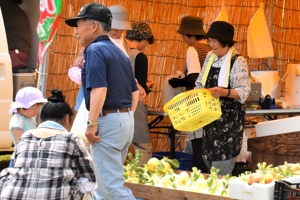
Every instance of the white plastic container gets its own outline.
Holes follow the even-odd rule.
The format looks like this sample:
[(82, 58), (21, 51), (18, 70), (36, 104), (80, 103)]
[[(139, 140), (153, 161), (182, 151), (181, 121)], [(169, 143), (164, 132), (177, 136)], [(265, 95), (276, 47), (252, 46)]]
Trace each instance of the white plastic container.
[(285, 101), (290, 107), (295, 108), (300, 108), (300, 65), (298, 64), (288, 64), (287, 67), (286, 77), (285, 90)]
[(256, 124), (256, 137), (260, 137), (272, 135), (287, 133), (295, 132), (300, 131), (300, 116), (296, 116), (298, 117), (293, 117), (275, 120), (263, 122)]
[(248, 183), (237, 179), (234, 179), (229, 181), (229, 192), (230, 198), (241, 200), (273, 200), (274, 194), (274, 190), (275, 182), (272, 182), (268, 184), (263, 184), (253, 183), (252, 185), (248, 185)]
[[(253, 183), (252, 185), (248, 185), (248, 183), (240, 180), (238, 178), (229, 181), (229, 192), (230, 198), (236, 199), (239, 200), (273, 200), (274, 196), (275, 181), (271, 182), (272, 183), (265, 184)], [(300, 183), (300, 176), (294, 176), (296, 177), (292, 177), (285, 179), (283, 179), (291, 183)]]

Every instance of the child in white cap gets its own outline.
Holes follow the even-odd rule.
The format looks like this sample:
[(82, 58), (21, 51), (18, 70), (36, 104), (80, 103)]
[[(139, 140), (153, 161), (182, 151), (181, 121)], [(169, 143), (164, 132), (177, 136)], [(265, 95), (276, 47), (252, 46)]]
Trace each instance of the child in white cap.
[[(15, 98), (15, 102), (11, 103), (11, 107), (8, 113), (13, 114), (13, 115), (10, 121), (9, 128), (12, 140), (15, 146), (18, 143), (19, 139), (23, 133), (31, 129), (35, 129), (36, 127), (36, 123), (34, 117), (36, 116), (40, 109), (41, 105), (42, 105), (48, 101), (44, 98), (42, 93), (39, 89), (32, 87), (24, 87), (18, 91)], [(13, 153), (12, 159), (9, 166), (12, 167), (14, 166), (14, 155)]]

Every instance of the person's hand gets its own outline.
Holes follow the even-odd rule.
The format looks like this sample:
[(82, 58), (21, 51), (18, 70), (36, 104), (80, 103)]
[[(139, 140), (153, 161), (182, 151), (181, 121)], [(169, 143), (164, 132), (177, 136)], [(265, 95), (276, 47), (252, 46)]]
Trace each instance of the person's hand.
[(137, 83), (137, 84), (139, 91), (139, 100), (141, 101), (146, 97), (146, 93), (144, 89), (141, 85)]
[(85, 131), (85, 136), (86, 136), (90, 144), (90, 145), (94, 146), (95, 141), (96, 142), (100, 142), (100, 136), (98, 136), (96, 135), (98, 130), (98, 126), (96, 125), (92, 126), (88, 126), (86, 132)]
[(211, 92), (212, 96), (216, 98), (220, 98), (222, 96), (226, 96), (228, 91), (227, 89), (219, 87), (215, 87), (207, 89)]
[(154, 81), (148, 80), (147, 80), (146, 84), (149, 89), (151, 89), (153, 87), (154, 83)]

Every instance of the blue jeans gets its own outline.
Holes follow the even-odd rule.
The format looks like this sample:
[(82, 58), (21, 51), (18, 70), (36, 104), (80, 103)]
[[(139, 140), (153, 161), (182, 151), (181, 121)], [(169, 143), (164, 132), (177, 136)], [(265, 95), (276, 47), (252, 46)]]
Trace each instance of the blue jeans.
[(123, 164), (126, 158), (129, 145), (130, 145), (133, 137), (134, 129), (134, 120), (133, 113), (131, 110), (130, 112), (114, 113), (110, 113), (103, 117), (99, 117), (98, 122), (98, 134), (100, 137), (100, 143), (94, 143), (94, 146), (91, 146), (91, 151), (96, 178), (97, 186), (95, 192), (95, 198), (98, 200), (136, 200), (132, 193), (129, 189), (123, 186), (124, 182), (123, 173)]

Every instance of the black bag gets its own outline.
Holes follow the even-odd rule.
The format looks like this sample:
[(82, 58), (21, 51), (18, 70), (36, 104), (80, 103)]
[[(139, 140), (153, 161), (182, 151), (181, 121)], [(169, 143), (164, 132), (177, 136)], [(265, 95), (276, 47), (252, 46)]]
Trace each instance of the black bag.
[(270, 95), (266, 95), (265, 98), (260, 97), (259, 100), (259, 105), (260, 105), (262, 109), (276, 109), (276, 105), (275, 100), (273, 97), (272, 99)]

